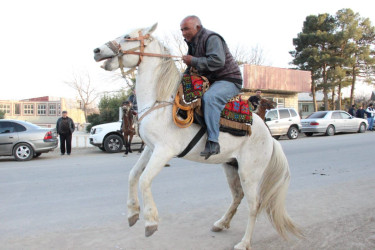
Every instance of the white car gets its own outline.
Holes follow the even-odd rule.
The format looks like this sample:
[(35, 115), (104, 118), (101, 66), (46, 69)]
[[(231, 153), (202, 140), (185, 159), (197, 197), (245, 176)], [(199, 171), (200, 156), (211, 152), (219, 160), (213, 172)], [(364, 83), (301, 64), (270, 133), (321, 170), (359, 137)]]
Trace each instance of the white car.
[(273, 137), (277, 139), (283, 135), (287, 135), (289, 139), (297, 139), (302, 127), (301, 123), (300, 118), (297, 112), (294, 108), (278, 108), (274, 109), (268, 110), (265, 116), (265, 120), (268, 127)]
[(119, 122), (115, 122), (97, 125), (91, 128), (89, 139), (90, 144), (91, 144), (98, 147), (103, 151), (109, 152), (110, 153), (114, 153), (118, 152), (122, 149), (124, 144), (124, 140), (122, 134), (120, 133), (121, 121), (117, 121)]
[(302, 132), (307, 136), (311, 136), (315, 133), (324, 133), (328, 136), (332, 136), (336, 133), (343, 132), (353, 132), (364, 133), (368, 125), (368, 120), (354, 117), (345, 111), (339, 110), (334, 111), (318, 111), (311, 114), (306, 118), (301, 120), (302, 126)]

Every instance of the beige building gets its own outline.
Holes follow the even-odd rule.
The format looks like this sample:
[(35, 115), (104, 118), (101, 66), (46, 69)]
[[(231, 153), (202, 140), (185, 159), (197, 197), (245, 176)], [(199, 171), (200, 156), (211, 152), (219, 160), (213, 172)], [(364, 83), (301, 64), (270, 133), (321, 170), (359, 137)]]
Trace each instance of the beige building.
[(298, 111), (299, 110), (298, 93), (306, 92), (310, 92), (311, 88), (311, 73), (307, 71), (279, 68), (267, 66), (253, 65), (243, 65), (243, 71), (244, 81), (243, 88), (249, 96), (255, 95), (255, 90), (260, 89), (262, 92), (262, 98), (270, 99), (277, 103), (278, 108), (287, 107), (294, 108)]
[(5, 119), (13, 119), (27, 121), (42, 127), (54, 128), (56, 126), (56, 122), (59, 117), (61, 117), (61, 113), (64, 109), (68, 112), (68, 116), (72, 118), (75, 123), (78, 130), (86, 123), (83, 110), (80, 108), (80, 104), (78, 101), (70, 99), (45, 96), (44, 97), (40, 97), (21, 100), (16, 101), (14, 100), (0, 100), (0, 111), (5, 112)]

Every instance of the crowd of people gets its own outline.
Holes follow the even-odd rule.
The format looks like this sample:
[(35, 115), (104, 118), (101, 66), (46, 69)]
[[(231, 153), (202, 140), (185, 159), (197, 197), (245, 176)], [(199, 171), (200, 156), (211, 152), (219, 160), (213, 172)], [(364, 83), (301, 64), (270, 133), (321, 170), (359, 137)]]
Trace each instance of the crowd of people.
[(373, 103), (370, 103), (365, 110), (361, 104), (357, 109), (355, 104), (354, 104), (349, 108), (348, 113), (353, 116), (356, 117), (360, 118), (365, 119), (367, 118), (368, 122), (369, 125), (367, 130), (372, 131), (374, 131), (374, 125), (375, 111)]

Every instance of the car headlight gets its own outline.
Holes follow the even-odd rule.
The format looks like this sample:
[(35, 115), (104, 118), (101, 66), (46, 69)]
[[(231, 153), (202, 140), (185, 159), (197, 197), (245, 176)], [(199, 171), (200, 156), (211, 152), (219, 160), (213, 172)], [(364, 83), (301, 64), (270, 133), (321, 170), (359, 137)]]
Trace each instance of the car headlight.
[(98, 133), (102, 132), (103, 128), (96, 128), (95, 133), (96, 134), (100, 134)]

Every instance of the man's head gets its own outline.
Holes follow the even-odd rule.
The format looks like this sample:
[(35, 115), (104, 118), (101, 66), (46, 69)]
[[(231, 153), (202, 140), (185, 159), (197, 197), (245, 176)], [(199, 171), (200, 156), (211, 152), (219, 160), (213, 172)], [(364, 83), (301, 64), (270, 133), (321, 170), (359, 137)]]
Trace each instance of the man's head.
[(62, 117), (66, 118), (67, 116), (67, 111), (62, 111)]
[(191, 15), (193, 16), (188, 16), (183, 19), (180, 24), (181, 31), (183, 36), (187, 42), (191, 42), (192, 40), (202, 27), (202, 25), (200, 19), (196, 16), (195, 16)]
[(373, 107), (373, 103), (370, 103), (369, 106), (370, 107), (372, 108)]
[(260, 97), (261, 93), (261, 91), (262, 90), (258, 89), (255, 91), (256, 95), (256, 96)]
[(355, 108), (356, 105), (354, 104), (353, 103), (352, 108)]

